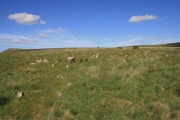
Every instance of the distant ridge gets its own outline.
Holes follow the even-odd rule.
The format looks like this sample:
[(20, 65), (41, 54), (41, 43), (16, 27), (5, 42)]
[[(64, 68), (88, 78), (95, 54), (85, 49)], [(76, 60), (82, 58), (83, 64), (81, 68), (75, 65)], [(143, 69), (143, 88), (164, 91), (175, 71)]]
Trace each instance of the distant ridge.
[(165, 45), (165, 46), (172, 47), (180, 47), (180, 42), (176, 42), (178, 43), (170, 43)]
[(180, 42), (175, 42), (177, 43), (170, 43), (164, 44), (150, 45), (137, 45), (135, 46), (146, 47), (180, 47)]
[[(13, 48), (9, 48), (9, 49), (2, 51), (5, 52), (11, 52), (26, 51), (32, 51), (47, 50), (62, 49), (67, 49), (65, 48), (48, 48), (34, 49), (27, 49)], [(134, 45), (132, 46), (146, 47), (180, 47), (180, 42), (175, 42), (177, 43), (170, 43), (164, 44), (150, 45)], [(70, 49), (78, 49), (74, 47), (72, 48), (67, 48)], [(131, 46), (123, 46), (126, 47), (133, 47)], [(86, 48), (85, 46), (84, 48)]]

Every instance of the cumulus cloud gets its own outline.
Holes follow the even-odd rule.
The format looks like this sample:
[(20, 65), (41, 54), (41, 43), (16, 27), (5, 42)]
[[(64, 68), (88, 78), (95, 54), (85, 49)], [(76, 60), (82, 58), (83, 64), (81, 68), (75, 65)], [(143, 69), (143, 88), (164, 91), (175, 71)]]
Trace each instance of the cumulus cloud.
[(129, 20), (130, 23), (136, 23), (145, 21), (157, 19), (159, 17), (157, 16), (151, 15), (145, 14), (147, 15), (142, 16), (144, 15), (134, 16), (132, 16)]
[(42, 20), (40, 20), (40, 24), (46, 24), (46, 21)]
[(37, 37), (43, 38), (47, 38), (49, 36), (46, 34), (42, 33), (37, 35), (39, 36)]
[[(32, 25), (36, 23), (40, 18), (40, 16), (38, 15), (29, 14), (24, 12), (25, 13), (18, 13), (9, 15), (8, 18), (15, 21), (20, 24), (28, 25)], [(46, 21), (41, 21), (43, 23)]]

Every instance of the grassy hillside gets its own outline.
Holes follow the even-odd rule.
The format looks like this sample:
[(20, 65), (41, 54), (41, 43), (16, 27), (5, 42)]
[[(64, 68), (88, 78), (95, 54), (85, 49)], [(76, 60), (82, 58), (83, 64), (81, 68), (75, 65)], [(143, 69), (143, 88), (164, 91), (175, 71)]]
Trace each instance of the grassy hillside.
[(170, 43), (164, 46), (173, 47), (180, 47), (180, 42), (176, 42), (178, 43)]
[[(112, 49), (92, 49), (60, 49), (38, 50), (20, 50), (0, 53), (0, 119), (10, 120), (11, 119), (26, 120), (31, 119), (54, 120), (59, 119), (72, 120), (126, 120), (130, 119), (135, 120), (170, 120), (180, 120), (180, 48), (142, 48), (138, 49), (126, 48), (120, 49), (116, 48)], [(70, 63), (69, 68), (66, 68), (68, 63), (66, 58), (73, 55), (76, 59), (76, 62)], [(18, 99), (16, 96), (18, 91), (24, 91), (24, 97)], [(41, 59), (48, 59), (48, 63), (38, 63), (35, 61)], [(91, 58), (98, 53), (99, 53), (99, 58)], [(82, 63), (82, 58), (86, 58), (89, 60)], [(64, 93), (64, 97), (58, 95)]]
[(172, 43), (164, 44), (150, 45), (138, 45), (141, 47), (180, 47), (180, 42), (175, 42), (177, 43)]

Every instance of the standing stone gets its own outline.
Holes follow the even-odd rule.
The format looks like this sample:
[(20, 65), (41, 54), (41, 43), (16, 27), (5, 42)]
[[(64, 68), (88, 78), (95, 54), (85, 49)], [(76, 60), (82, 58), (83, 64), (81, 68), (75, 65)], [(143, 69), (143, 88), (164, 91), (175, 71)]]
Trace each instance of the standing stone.
[(69, 65), (67, 65), (66, 67), (68, 70), (69, 66)]
[(96, 58), (100, 57), (99, 56), (99, 53), (97, 53), (95, 57)]

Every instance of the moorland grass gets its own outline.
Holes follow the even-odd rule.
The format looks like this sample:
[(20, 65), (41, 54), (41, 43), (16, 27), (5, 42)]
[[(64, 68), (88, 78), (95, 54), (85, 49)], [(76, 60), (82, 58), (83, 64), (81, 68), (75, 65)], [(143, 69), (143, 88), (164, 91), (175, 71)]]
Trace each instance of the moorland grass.
[[(0, 53), (0, 119), (17, 119), (21, 120), (26, 119), (40, 119), (44, 120), (61, 119), (70, 119), (77, 120), (86, 119), (121, 120), (131, 119), (144, 120), (144, 119), (153, 120), (180, 119), (180, 71), (180, 48), (140, 48), (139, 49), (125, 48), (121, 49), (115, 48), (103, 48), (97, 49), (93, 48), (89, 49), (64, 49), (32, 50), (24, 50)], [(70, 63), (68, 70), (66, 66), (68, 63), (66, 58), (73, 55), (76, 59), (76, 62)], [(18, 91), (24, 91), (24, 97), (19, 99), (15, 98)], [(50, 63), (36, 63), (36, 60), (46, 58)], [(60, 92), (64, 93), (64, 98), (57, 97)], [(99, 57), (97, 59), (91, 57), (96, 54), (99, 53)], [(80, 61), (83, 57), (89, 60), (85, 62)], [(57, 61), (53, 68), (51, 65)], [(63, 77), (56, 77), (59, 75)]]

